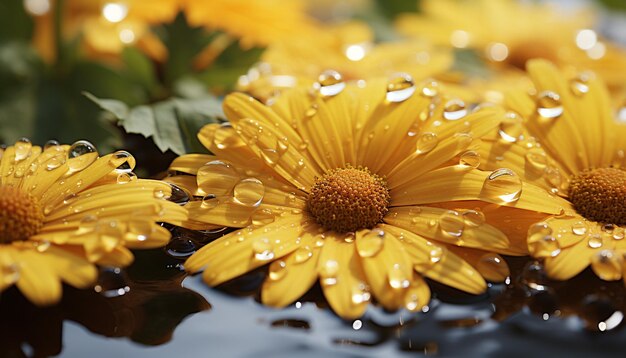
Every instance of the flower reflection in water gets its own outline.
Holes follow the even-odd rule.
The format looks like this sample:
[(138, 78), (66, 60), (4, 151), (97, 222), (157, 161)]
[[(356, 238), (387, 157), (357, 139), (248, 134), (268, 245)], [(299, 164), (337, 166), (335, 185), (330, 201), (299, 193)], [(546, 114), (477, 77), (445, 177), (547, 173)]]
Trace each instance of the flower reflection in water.
[(57, 355), (61, 353), (65, 341), (70, 341), (75, 337), (63, 337), (63, 321), (75, 321), (97, 336), (116, 337), (128, 337), (134, 342), (149, 346), (161, 345), (171, 340), (174, 329), (189, 315), (211, 308), (210, 304), (200, 295), (183, 287), (181, 283), (186, 274), (177, 267), (178, 261), (165, 255), (161, 249), (135, 253), (136, 263), (127, 270), (103, 269), (95, 290), (79, 290), (68, 286), (64, 287), (64, 294), (60, 303), (52, 307), (39, 308), (31, 304), (13, 287), (0, 296), (0, 357), (45, 356)]

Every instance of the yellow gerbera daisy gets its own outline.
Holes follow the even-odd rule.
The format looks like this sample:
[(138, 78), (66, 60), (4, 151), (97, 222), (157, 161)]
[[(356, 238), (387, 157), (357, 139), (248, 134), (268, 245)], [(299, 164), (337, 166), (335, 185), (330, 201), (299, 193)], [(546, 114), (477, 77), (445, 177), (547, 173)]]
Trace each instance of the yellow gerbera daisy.
[(505, 169), (488, 172), (478, 171), (472, 140), (497, 127), (500, 111), (494, 106), (471, 112), (461, 100), (445, 98), (431, 83), (417, 87), (404, 74), (389, 82), (377, 79), (345, 84), (336, 72), (322, 74), (312, 94), (309, 88), (297, 88), (283, 92), (272, 105), (265, 105), (249, 96), (238, 93), (227, 96), (224, 105), (230, 123), (205, 126), (199, 134), (200, 141), (216, 155), (186, 155), (175, 160), (169, 169), (189, 174), (169, 178), (203, 199), (186, 204), (191, 220), (240, 229), (210, 243), (187, 260), (184, 267), (191, 272), (204, 271), (203, 278), (209, 285), (217, 285), (268, 263), (269, 275), (262, 288), (262, 302), (275, 307), (285, 306), (301, 296), (318, 280), (331, 307), (342, 317), (357, 317), (363, 313), (372, 295), (386, 308), (418, 310), (429, 302), (430, 292), (421, 275), (467, 292), (480, 293), (487, 287), (484, 278), (495, 281), (504, 280), (508, 274), (506, 263), (494, 251), (510, 254), (524, 253), (524, 249), (510, 246), (506, 236), (477, 210), (453, 210), (455, 204), (489, 202), (534, 210), (548, 208), (557, 214), (562, 208), (560, 204), (543, 200), (548, 194), (530, 184), (522, 184), (514, 173)]
[(132, 171), (136, 161), (128, 152), (120, 151), (101, 157), (89, 142), (79, 141), (71, 146), (50, 142), (43, 149), (24, 139), (0, 150), (0, 292), (14, 284), (31, 301), (39, 306), (57, 302), (61, 296), (61, 281), (78, 288), (86, 288), (96, 280), (97, 271), (94, 265), (127, 266), (133, 261), (133, 255), (127, 248), (149, 248), (161, 246), (168, 242), (170, 235), (168, 230), (155, 223), (161, 221), (177, 224), (186, 219), (186, 210), (166, 200), (172, 189), (167, 183), (151, 180), (137, 180)]
[(573, 66), (579, 70), (592, 69), (606, 81), (609, 85), (622, 88), (625, 80), (626, 52), (606, 41), (600, 39), (597, 33), (592, 29), (596, 16), (595, 12), (590, 8), (556, 6), (550, 3), (512, 0), (488, 0), (470, 1), (448, 0), (425, 0), (420, 3), (422, 14), (407, 14), (399, 17), (397, 21), (397, 30), (408, 36), (422, 39), (426, 38), (440, 44), (451, 45), (456, 48), (468, 48), (477, 50), (495, 67), (515, 68), (523, 70), (527, 60), (534, 58), (542, 58), (550, 60), (560, 66)]
[(527, 92), (515, 92), (505, 97), (510, 119), (499, 129), (499, 139), (485, 139), (481, 148), (482, 168), (487, 169), (503, 166), (513, 169), (528, 182), (533, 183), (569, 201), (569, 208), (559, 215), (551, 216), (531, 226), (528, 232), (528, 249), (534, 256), (544, 258), (548, 276), (557, 279), (568, 279), (579, 273), (590, 264), (598, 276), (607, 280), (616, 280), (622, 277), (623, 254), (626, 250), (625, 232), (626, 214), (623, 209), (626, 197), (624, 192), (626, 145), (626, 123), (616, 120), (610, 105), (609, 95), (603, 84), (590, 72), (568, 77), (546, 60), (531, 60), (526, 67), (536, 87), (530, 96)]
[(274, 91), (298, 85), (313, 85), (318, 74), (327, 69), (333, 69), (341, 73), (346, 80), (353, 80), (376, 77), (386, 77), (398, 72), (404, 72), (419, 80), (441, 74), (452, 66), (454, 59), (450, 48), (437, 48), (424, 41), (402, 41), (375, 44), (372, 30), (365, 24), (357, 21), (334, 26), (328, 25), (333, 36), (318, 36), (305, 41), (294, 41), (275, 43), (269, 46), (262, 56), (262, 65), (251, 70), (247, 76), (242, 76), (238, 84), (240, 90), (251, 93), (258, 98), (268, 98)]

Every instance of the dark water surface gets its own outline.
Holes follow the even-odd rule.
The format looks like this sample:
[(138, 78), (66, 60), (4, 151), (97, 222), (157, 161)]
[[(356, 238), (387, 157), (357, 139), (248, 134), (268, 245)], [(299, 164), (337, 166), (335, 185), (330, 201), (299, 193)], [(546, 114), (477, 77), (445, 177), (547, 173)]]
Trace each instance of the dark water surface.
[(63, 302), (56, 306), (42, 309), (33, 307), (13, 288), (0, 296), (0, 357), (178, 357), (238, 357), (401, 356), (429, 355), (446, 356), (496, 356), (565, 355), (578, 357), (626, 355), (626, 332), (624, 320), (624, 287), (622, 282), (604, 283), (587, 271), (567, 283), (547, 281), (539, 263), (525, 259), (509, 258), (513, 276), (508, 284), (493, 285), (483, 296), (471, 296), (431, 282), (434, 298), (426, 312), (416, 314), (407, 311), (387, 312), (372, 305), (360, 320), (344, 321), (336, 316), (326, 307), (318, 286), (300, 301), (283, 310), (272, 309), (259, 304), (255, 293), (265, 274), (261, 269), (216, 289), (205, 286), (199, 277), (186, 277), (179, 264), (199, 243), (198, 238), (178, 232), (176, 241), (166, 249), (137, 252), (135, 264), (126, 270), (103, 269), (96, 291), (83, 291), (65, 287)]

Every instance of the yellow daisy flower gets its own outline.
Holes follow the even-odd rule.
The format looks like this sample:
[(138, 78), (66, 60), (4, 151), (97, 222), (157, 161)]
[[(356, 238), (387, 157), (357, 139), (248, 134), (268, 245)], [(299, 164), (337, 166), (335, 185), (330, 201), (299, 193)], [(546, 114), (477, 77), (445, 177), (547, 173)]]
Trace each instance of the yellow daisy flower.
[(541, 187), (569, 201), (568, 207), (559, 215), (550, 216), (530, 226), (527, 237), (530, 254), (544, 259), (547, 272), (550, 277), (563, 280), (573, 277), (590, 265), (598, 276), (606, 280), (617, 280), (622, 277), (623, 255), (626, 250), (625, 232), (626, 216), (623, 210), (625, 173), (626, 125), (623, 118), (614, 116), (607, 90), (592, 73), (584, 73), (573, 76), (567, 76), (546, 60), (533, 60), (528, 63), (528, 72), (536, 88), (531, 92), (514, 92), (506, 97), (509, 120), (500, 126), (498, 138), (485, 139), (479, 151), (483, 160), (480, 168), (489, 169), (506, 165), (528, 181)]
[(203, 279), (210, 285), (217, 285), (269, 263), (269, 274), (263, 285), (261, 297), (265, 304), (281, 308), (302, 296), (318, 280), (333, 311), (345, 318), (361, 316), (372, 296), (386, 308), (418, 310), (429, 302), (430, 291), (422, 276), (476, 295), (486, 289), (485, 278), (499, 282), (508, 276), (507, 264), (494, 251), (509, 254), (522, 254), (525, 249), (509, 245), (508, 238), (476, 209), (453, 210), (455, 205), (464, 203), (471, 208), (482, 201), (532, 210), (549, 209), (557, 214), (562, 208), (560, 204), (543, 200), (546, 192), (530, 184), (522, 184), (513, 172), (506, 170), (483, 172), (474, 168), (477, 163), (471, 141), (496, 127), (501, 110), (492, 106), (471, 112), (461, 100), (446, 98), (431, 82), (418, 87), (403, 74), (389, 82), (377, 79), (346, 84), (337, 72), (327, 72), (321, 75), (313, 93), (308, 87), (284, 91), (271, 106), (240, 93), (228, 95), (224, 103), (225, 112), (231, 123), (206, 125), (197, 136), (214, 155), (186, 155), (175, 160), (169, 170), (190, 174), (169, 177), (201, 199), (187, 204), (190, 219), (198, 222), (242, 228), (206, 245), (186, 261), (185, 268), (192, 273), (204, 270)]
[(398, 72), (404, 72), (419, 80), (441, 74), (452, 66), (454, 60), (452, 51), (447, 48), (437, 48), (423, 41), (402, 41), (375, 44), (373, 32), (365, 23), (352, 22), (328, 27), (333, 36), (318, 36), (305, 41), (291, 41), (271, 44), (262, 55), (262, 64), (240, 78), (237, 89), (253, 94), (256, 98), (268, 98), (277, 90), (302, 85), (312, 86), (318, 74), (327, 69), (337, 70), (347, 80), (353, 80), (376, 77), (386, 77)]
[(185, 210), (174, 203), (164, 200), (171, 193), (171, 187), (163, 182), (151, 180), (137, 180), (132, 171), (136, 161), (128, 152), (120, 151), (101, 157), (89, 142), (79, 141), (71, 146), (50, 142), (43, 148), (33, 145), (25, 138), (0, 151), (0, 292), (14, 285), (31, 301), (38, 305), (52, 304), (60, 300), (63, 282), (78, 288), (86, 288), (96, 280), (97, 271), (94, 265), (125, 266), (132, 262), (134, 256), (127, 248), (151, 248), (166, 245), (170, 236), (169, 231), (155, 223), (161, 221), (177, 224), (187, 219)]
[(522, 71), (527, 60), (534, 58), (545, 58), (560, 66), (574, 66), (577, 70), (592, 69), (606, 81), (610, 86), (622, 88), (626, 77), (626, 52), (618, 47), (599, 38), (598, 34), (592, 29), (596, 15), (592, 8), (566, 8), (547, 3), (511, 0), (494, 1), (490, 0), (468, 1), (450, 0), (425, 0), (420, 3), (422, 14), (407, 14), (399, 17), (397, 21), (397, 31), (410, 37), (430, 39), (436, 43), (462, 49), (467, 48), (479, 51), (494, 68), (516, 68)]

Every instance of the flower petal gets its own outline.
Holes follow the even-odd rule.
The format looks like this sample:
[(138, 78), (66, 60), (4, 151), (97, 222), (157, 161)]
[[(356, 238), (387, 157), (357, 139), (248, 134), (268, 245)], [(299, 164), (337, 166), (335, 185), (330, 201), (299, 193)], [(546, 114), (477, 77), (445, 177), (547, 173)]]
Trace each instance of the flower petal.
[(20, 290), (30, 301), (39, 306), (50, 305), (56, 303), (60, 300), (62, 293), (62, 287), (59, 278), (55, 273), (55, 269), (51, 270), (48, 266), (42, 264), (42, 254), (33, 250), (27, 249), (23, 250), (15, 251), (15, 261), (20, 265), (20, 275), (16, 285)]

